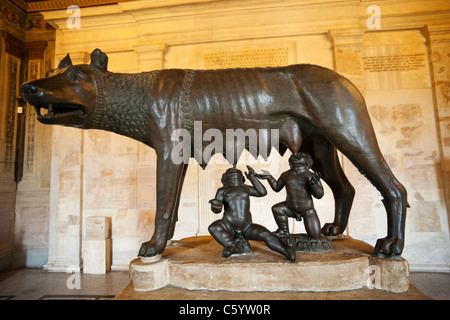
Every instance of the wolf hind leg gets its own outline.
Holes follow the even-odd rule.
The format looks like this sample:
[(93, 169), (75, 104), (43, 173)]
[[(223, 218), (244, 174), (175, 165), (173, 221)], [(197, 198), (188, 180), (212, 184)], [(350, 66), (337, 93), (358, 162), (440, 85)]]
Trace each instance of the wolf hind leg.
[(378, 190), (382, 196), (387, 215), (387, 235), (384, 239), (379, 239), (375, 247), (375, 253), (387, 256), (397, 256), (402, 253), (404, 245), (404, 234), (407, 203), (407, 193), (405, 187), (399, 182), (391, 171), (382, 155), (377, 143), (375, 139), (375, 135), (370, 126), (365, 132), (361, 131), (356, 141), (351, 139), (344, 140), (339, 139), (337, 145), (338, 148), (356, 167)]
[(348, 80), (342, 79), (328, 95), (324, 95), (324, 100), (315, 100), (310, 102), (314, 111), (307, 121), (314, 124), (315, 132), (320, 132), (334, 147), (345, 155), (355, 166), (381, 193), (387, 216), (387, 236), (377, 241), (374, 252), (387, 256), (397, 256), (401, 254), (404, 246), (404, 235), (407, 201), (407, 195), (405, 187), (399, 182), (391, 171), (381, 153), (363, 97), (359, 92)]

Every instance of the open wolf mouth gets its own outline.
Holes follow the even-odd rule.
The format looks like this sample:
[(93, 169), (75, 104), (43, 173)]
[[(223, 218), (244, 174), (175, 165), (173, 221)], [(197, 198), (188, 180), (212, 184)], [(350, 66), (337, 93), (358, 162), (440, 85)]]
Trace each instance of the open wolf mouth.
[[(37, 114), (38, 118), (48, 119), (64, 115), (64, 116), (71, 115), (80, 116), (82, 117), (87, 116), (85, 108), (81, 105), (75, 104), (66, 104), (68, 105), (63, 104), (59, 105), (60, 104), (50, 104), (46, 105), (42, 105), (34, 106)], [(45, 113), (43, 112), (48, 111)]]

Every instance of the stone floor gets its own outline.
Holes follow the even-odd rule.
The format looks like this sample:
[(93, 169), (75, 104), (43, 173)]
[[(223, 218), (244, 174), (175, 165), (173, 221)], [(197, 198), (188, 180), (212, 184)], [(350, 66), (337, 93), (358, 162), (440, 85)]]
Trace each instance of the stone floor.
[(16, 269), (9, 271), (0, 273), (0, 300), (28, 300), (51, 299), (58, 298), (62, 299), (66, 298), (81, 299), (111, 299), (117, 295), (121, 290), (129, 284), (129, 277), (127, 271), (116, 271), (101, 275), (66, 273), (57, 273), (51, 272), (41, 269)]
[[(290, 299), (320, 299), (327, 300), (350, 299), (360, 300), (376, 299), (393, 300), (400, 299), (404, 300), (423, 299), (450, 300), (450, 273), (410, 273), (411, 288), (405, 293), (397, 294), (379, 290), (362, 289), (333, 293), (313, 293), (309, 292), (293, 293), (265, 293), (259, 292), (241, 293), (193, 291), (172, 287), (168, 287), (152, 292), (133, 297), (129, 295), (134, 293), (132, 289), (130, 292), (128, 271), (113, 271), (103, 275), (53, 273), (40, 269), (17, 269), (0, 273), (0, 300), (15, 300), (88, 299), (96, 300), (107, 299), (112, 299), (117, 296), (121, 299), (131, 298), (135, 299), (150, 298), (166, 299), (170, 300), (175, 299), (203, 300), (214, 299), (232, 299), (236, 300), (243, 299), (253, 300)], [(78, 280), (73, 276), (79, 276)]]

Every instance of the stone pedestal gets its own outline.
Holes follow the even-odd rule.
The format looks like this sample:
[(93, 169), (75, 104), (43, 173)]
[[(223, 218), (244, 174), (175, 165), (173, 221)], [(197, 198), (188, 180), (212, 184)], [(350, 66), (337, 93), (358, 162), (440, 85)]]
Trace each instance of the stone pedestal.
[(130, 264), (130, 279), (136, 291), (145, 291), (154, 290), (170, 285), (191, 290), (207, 290), (216, 291), (220, 290), (235, 291), (313, 291), (317, 292), (351, 290), (367, 287), (395, 292), (406, 292), (409, 287), (409, 272), (408, 263), (404, 260), (391, 260), (372, 256), (373, 247), (363, 242), (349, 238), (333, 242), (334, 249), (327, 252), (319, 252), (297, 253), (297, 263), (291, 263), (284, 257), (270, 250), (261, 242), (249, 241), (253, 252), (248, 255), (232, 256), (226, 259), (221, 257), (222, 247), (209, 236), (203, 236), (174, 241), (166, 248), (161, 259), (154, 263), (146, 264), (139, 259), (133, 260)]
[(168, 279), (169, 279), (167, 266), (169, 261), (166, 259), (158, 260), (157, 262), (149, 263), (145, 263), (138, 259), (134, 259), (130, 264), (130, 278), (133, 284), (134, 290), (139, 291), (148, 291), (158, 289), (164, 287), (169, 284)]
[(111, 269), (111, 255), (112, 253), (109, 223), (106, 217), (95, 217), (91, 216), (91, 217), (86, 218), (85, 226), (86, 230), (84, 239), (83, 240), (83, 273), (92, 274), (104, 274)]

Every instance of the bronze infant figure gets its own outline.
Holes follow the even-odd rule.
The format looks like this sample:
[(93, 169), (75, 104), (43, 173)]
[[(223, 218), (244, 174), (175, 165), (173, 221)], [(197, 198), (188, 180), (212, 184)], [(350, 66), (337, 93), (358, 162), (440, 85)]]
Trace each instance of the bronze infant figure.
[(224, 207), (223, 218), (215, 221), (209, 226), (208, 230), (216, 241), (224, 247), (222, 256), (226, 258), (235, 253), (241, 253), (240, 246), (236, 243), (239, 241), (253, 240), (264, 241), (269, 248), (285, 256), (290, 262), (295, 262), (296, 258), (296, 248), (285, 243), (274, 234), (261, 225), (253, 223), (250, 211), (250, 196), (261, 197), (265, 196), (267, 192), (265, 188), (255, 176), (255, 172), (251, 167), (247, 166), (249, 171), (246, 176), (252, 184), (252, 186), (244, 184), (245, 180), (241, 171), (234, 167), (227, 170), (224, 174), (222, 180), (223, 186), (218, 190), (214, 199), (210, 200), (211, 206), (211, 210), (215, 213), (220, 213)]
[(290, 169), (282, 173), (277, 181), (267, 170), (264, 174), (257, 174), (256, 177), (263, 179), (267, 179), (271, 187), (274, 191), (278, 192), (285, 188), (287, 196), (285, 201), (275, 204), (272, 208), (272, 213), (279, 228), (274, 233), (280, 236), (289, 236), (288, 217), (292, 217), (299, 221), (304, 220), (305, 228), (308, 236), (314, 239), (319, 239), (321, 235), (320, 221), (314, 208), (312, 196), (318, 199), (322, 198), (324, 194), (324, 190), (320, 180), (320, 173), (314, 173), (310, 171), (313, 162), (309, 154), (302, 152), (291, 154), (289, 159)]

